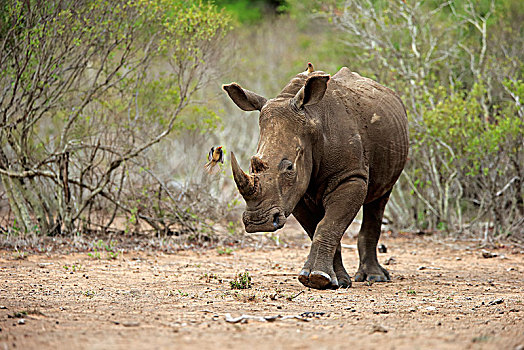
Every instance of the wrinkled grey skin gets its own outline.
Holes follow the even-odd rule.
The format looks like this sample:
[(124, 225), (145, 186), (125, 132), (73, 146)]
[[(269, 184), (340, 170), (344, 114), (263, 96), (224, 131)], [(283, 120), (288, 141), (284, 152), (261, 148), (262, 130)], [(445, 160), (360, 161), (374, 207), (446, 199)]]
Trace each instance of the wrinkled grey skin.
[(259, 110), (260, 135), (257, 154), (251, 158), (250, 174), (243, 173), (232, 152), (232, 167), (237, 187), (248, 205), (242, 218), (247, 232), (274, 231), (284, 226), (287, 217), (292, 213), (312, 239), (310, 252), (298, 280), (307, 287), (319, 289), (350, 287), (351, 280), (342, 263), (340, 241), (345, 231), (363, 205), (363, 220), (358, 239), (360, 265), (355, 277), (355, 281), (390, 281), (389, 273), (378, 262), (376, 252), (384, 209), (392, 188), (404, 167), (408, 152), (408, 132), (405, 108), (399, 97), (391, 90), (346, 68), (342, 69), (332, 77), (320, 71), (302, 73), (293, 78), (276, 98), (268, 100), (234, 83), (222, 87), (241, 109), (248, 111)]

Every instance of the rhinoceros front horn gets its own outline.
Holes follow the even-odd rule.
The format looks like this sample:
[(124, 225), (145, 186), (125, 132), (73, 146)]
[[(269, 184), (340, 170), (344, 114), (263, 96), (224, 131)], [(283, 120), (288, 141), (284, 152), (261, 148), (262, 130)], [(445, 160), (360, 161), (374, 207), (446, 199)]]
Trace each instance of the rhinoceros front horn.
[(249, 175), (244, 172), (239, 165), (233, 152), (231, 152), (231, 162), (234, 179), (240, 194), (244, 197), (250, 196), (254, 194), (256, 190), (255, 185), (255, 178), (253, 175)]

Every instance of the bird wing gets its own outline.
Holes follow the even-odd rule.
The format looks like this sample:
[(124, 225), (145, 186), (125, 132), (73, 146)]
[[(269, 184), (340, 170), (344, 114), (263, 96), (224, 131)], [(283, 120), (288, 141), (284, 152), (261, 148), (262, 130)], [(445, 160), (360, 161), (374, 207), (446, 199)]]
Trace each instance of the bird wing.
[(212, 161), (213, 160), (214, 150), (215, 150), (214, 147), (211, 147), (211, 149), (208, 154), (208, 161)]

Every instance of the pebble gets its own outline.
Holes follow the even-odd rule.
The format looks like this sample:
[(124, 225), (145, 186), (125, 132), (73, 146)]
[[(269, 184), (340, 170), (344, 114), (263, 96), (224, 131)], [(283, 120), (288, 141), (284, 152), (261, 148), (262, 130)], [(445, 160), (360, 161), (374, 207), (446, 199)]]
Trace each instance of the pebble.
[(380, 325), (374, 325), (372, 329), (372, 333), (379, 332), (383, 333), (387, 333), (388, 331), (384, 326)]
[(435, 311), (437, 310), (436, 307), (432, 306), (429, 306), (425, 308), (425, 310), (430, 311)]
[(18, 322), (19, 325), (24, 325), (26, 323), (25, 319), (21, 318), (23, 319), (19, 319)]
[(499, 298), (489, 302), (488, 305), (489, 306), (497, 305), (503, 303), (504, 301), (504, 299), (503, 298)]
[(384, 263), (386, 265), (391, 265), (395, 263), (396, 263), (396, 261), (395, 257), (392, 256), (387, 259), (386, 260)]
[(140, 322), (132, 321), (126, 321), (122, 322), (116, 321), (112, 321), (114, 324), (119, 325), (121, 324), (122, 326), (127, 327), (136, 327), (140, 325)]
[(391, 313), (387, 310), (383, 310), (379, 311), (373, 311), (373, 314), (387, 314)]
[(122, 325), (125, 327), (136, 327), (140, 326), (140, 322), (137, 322), (132, 321), (128, 322), (122, 322)]
[(482, 257), (485, 258), (493, 258), (498, 256), (498, 254), (496, 253), (492, 253), (486, 250), (482, 250)]
[(416, 269), (419, 270), (424, 270), (428, 269), (433, 270), (441, 270), (441, 268), (432, 266), (420, 266)]

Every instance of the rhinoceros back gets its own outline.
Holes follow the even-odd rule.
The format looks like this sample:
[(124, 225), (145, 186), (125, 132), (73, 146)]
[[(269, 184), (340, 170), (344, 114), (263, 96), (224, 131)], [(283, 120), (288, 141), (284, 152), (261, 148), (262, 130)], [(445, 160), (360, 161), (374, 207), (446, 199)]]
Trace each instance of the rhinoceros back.
[(367, 202), (380, 197), (392, 188), (403, 169), (407, 158), (409, 146), (407, 120), (405, 108), (401, 100), (394, 91), (368, 78), (363, 77), (344, 67), (332, 77), (332, 90), (345, 105), (348, 114), (342, 118), (348, 118), (347, 122), (357, 124), (369, 170)]

